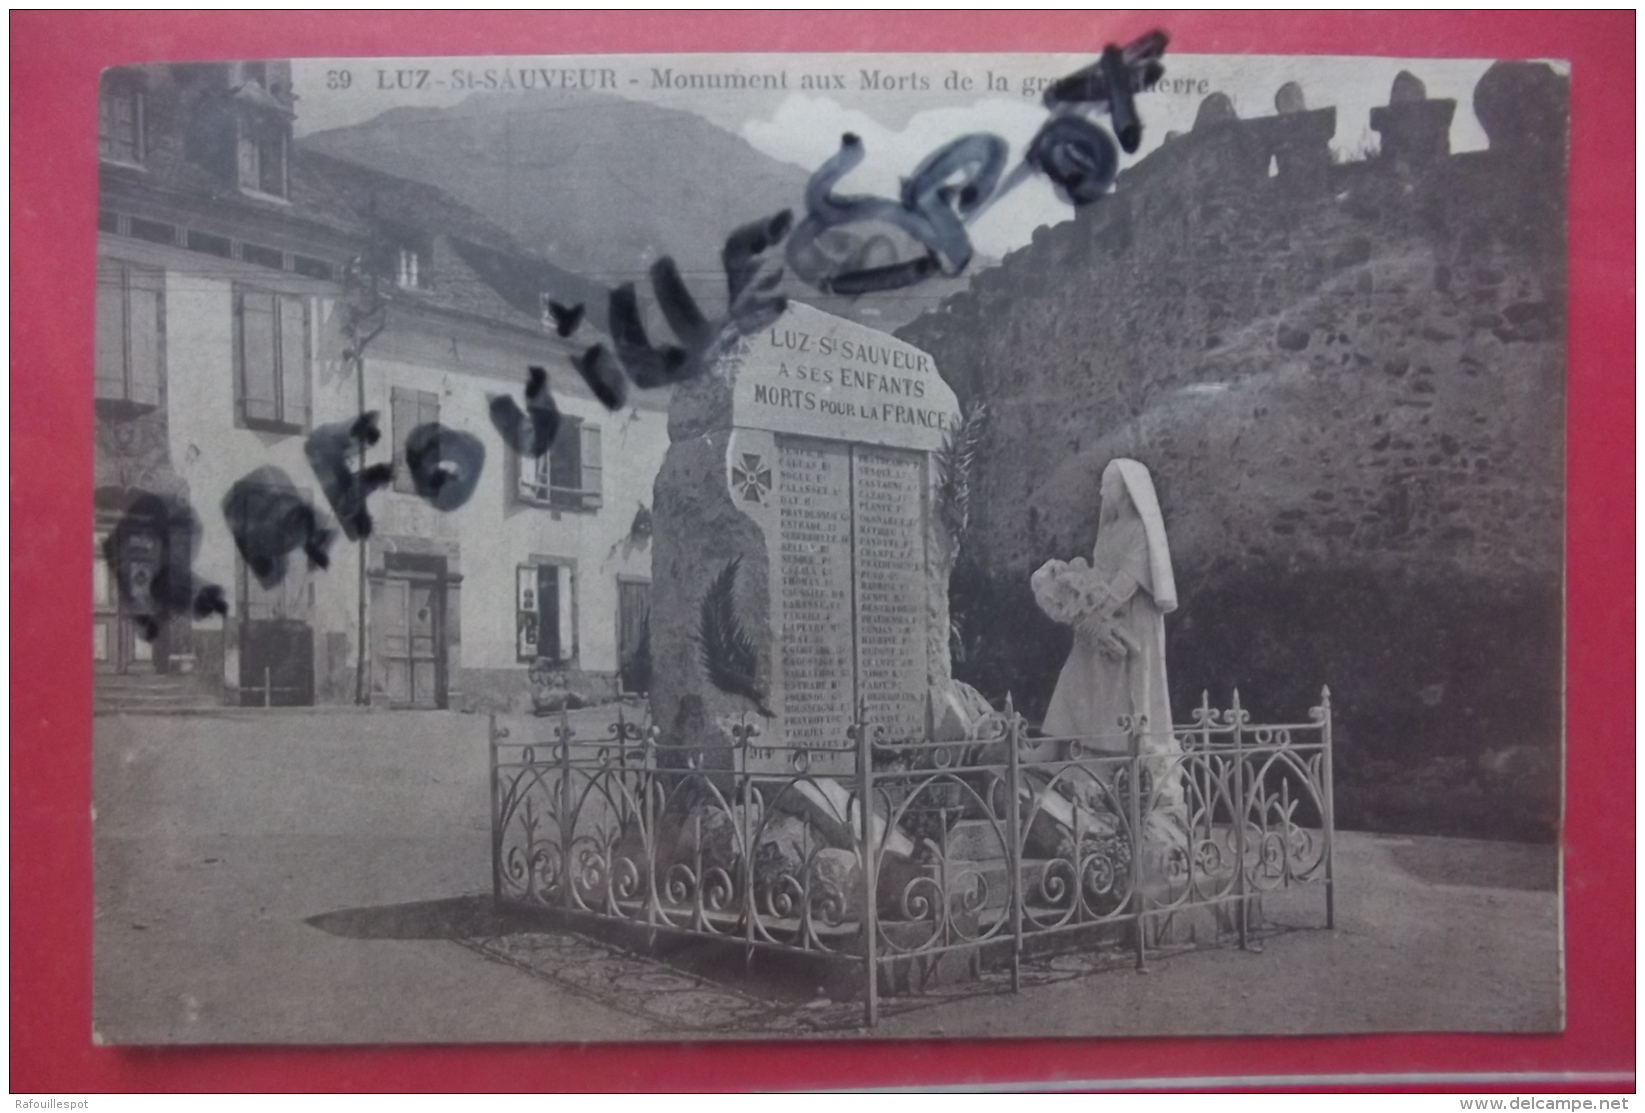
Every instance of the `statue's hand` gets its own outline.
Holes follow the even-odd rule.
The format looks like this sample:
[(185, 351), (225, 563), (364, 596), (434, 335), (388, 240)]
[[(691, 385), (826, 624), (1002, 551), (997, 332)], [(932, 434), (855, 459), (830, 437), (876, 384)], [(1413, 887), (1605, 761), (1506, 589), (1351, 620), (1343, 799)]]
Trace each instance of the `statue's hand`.
[(1076, 624), (1077, 636), (1085, 643), (1094, 647), (1106, 657), (1116, 660), (1125, 659), (1132, 651), (1131, 639), (1111, 620), (1099, 614), (1088, 614)]
[(1106, 624), (1100, 614), (1088, 613), (1075, 620), (1074, 625), (1076, 636), (1082, 642), (1093, 644), (1101, 639), (1105, 631)]

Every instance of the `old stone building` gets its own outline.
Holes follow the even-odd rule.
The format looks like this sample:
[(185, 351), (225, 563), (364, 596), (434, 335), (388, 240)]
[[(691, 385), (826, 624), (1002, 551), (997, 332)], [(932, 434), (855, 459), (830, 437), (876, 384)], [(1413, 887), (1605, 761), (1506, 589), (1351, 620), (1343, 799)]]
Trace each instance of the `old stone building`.
[[(1169, 526), (1183, 605), (1169, 626), (1174, 705), (1182, 715), (1208, 686), (1222, 703), (1235, 683), (1260, 716), (1296, 711), (1329, 682), (1341, 717), (1340, 813), (1351, 824), (1545, 837), (1558, 819), (1564, 413), (1566, 79), (1544, 64), (1501, 63), (1486, 72), (1469, 107), (1427, 98), (1419, 78), (1403, 73), (1370, 121), (1381, 150), (1357, 161), (1332, 157), (1336, 110), (1310, 106), (1294, 84), (1278, 91), (1274, 116), (1238, 120), (1225, 96), (1208, 96), (1195, 124), (1121, 175), (1116, 192), (1035, 240), (898, 335), (932, 354), (964, 403), (988, 404), (969, 531), (954, 580), (960, 675), (996, 698), (1010, 688), (1033, 714), (1043, 709), (1070, 637), (1033, 607), (1028, 577), (1042, 561), (1089, 552), (1096, 529), (1099, 474), (1112, 457), (1133, 456), (1153, 471)], [(1455, 112), (1472, 108), (1491, 142), (1488, 150), (1452, 155), (1447, 135)]]
[[(97, 311), (94, 643), (100, 707), (341, 704), (455, 708), (519, 705), (530, 698), (532, 665), (543, 663), (592, 696), (612, 692), (643, 639), (648, 605), (651, 485), (666, 445), (666, 398), (638, 392), (626, 409), (610, 413), (587, 390), (567, 358), (587, 340), (559, 340), (546, 318), (547, 299), (587, 304), (592, 324), (602, 321), (603, 290), (523, 250), (498, 228), (437, 190), (304, 149), (295, 139), (288, 63), (140, 67), (106, 73), (101, 92)], [(368, 502), (375, 523), (361, 568), (357, 546), (339, 534), (323, 570), (296, 558), (273, 587), (250, 575), (225, 522), (224, 500), (234, 482), (260, 468), (277, 468), (322, 510), (327, 505), (304, 449), (310, 432), (375, 410), (383, 436), (369, 460), (398, 462), (409, 429), (432, 420), (479, 437), (486, 455), (478, 490), (460, 509), (442, 513), (414, 492), (405, 468)], [(142, 493), (187, 502), (201, 523), (193, 572), (224, 589), (228, 615), (172, 620), (151, 643), (120, 596), (104, 541)], [(524, 460), (506, 446), (487, 415), (492, 397), (522, 394), (529, 365), (545, 366), (564, 422), (549, 454)], [(364, 314), (362, 361), (349, 359), (345, 323)]]

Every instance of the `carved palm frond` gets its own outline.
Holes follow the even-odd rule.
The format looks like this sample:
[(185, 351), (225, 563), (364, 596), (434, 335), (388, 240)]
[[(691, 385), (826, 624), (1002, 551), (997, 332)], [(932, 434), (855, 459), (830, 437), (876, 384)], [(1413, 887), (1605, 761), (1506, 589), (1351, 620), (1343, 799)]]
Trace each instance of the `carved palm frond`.
[(964, 411), (958, 425), (946, 435), (943, 447), (937, 455), (939, 486), (939, 509), (943, 522), (957, 543), (965, 533), (969, 523), (970, 487), (975, 459), (987, 413), (985, 403), (977, 402)]
[(754, 641), (743, 628), (736, 614), (735, 589), (741, 558), (732, 558), (712, 582), (702, 601), (697, 639), (701, 661), (709, 680), (718, 690), (748, 699), (762, 716), (770, 718), (775, 714), (766, 707), (767, 696), (757, 681), (757, 653)]

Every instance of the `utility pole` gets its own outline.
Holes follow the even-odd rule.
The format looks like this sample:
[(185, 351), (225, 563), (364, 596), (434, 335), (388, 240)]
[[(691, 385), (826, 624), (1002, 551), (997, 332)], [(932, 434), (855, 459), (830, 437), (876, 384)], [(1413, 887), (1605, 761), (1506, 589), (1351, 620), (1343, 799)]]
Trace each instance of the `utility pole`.
[[(351, 261), (344, 275), (345, 297), (342, 331), (347, 345), (343, 353), (346, 361), (352, 365), (356, 387), (356, 417), (366, 414), (365, 355), (367, 347), (382, 331), (386, 323), (386, 303), (380, 292), (380, 245), (376, 215), (376, 197), (373, 193), (368, 208), (368, 242), (365, 255)], [(369, 689), (366, 678), (367, 546), (365, 536), (357, 541), (357, 609), (356, 704), (369, 705)], [(369, 444), (362, 430), (356, 434), (357, 461), (354, 471), (357, 499), (363, 499), (365, 492), (362, 479)]]

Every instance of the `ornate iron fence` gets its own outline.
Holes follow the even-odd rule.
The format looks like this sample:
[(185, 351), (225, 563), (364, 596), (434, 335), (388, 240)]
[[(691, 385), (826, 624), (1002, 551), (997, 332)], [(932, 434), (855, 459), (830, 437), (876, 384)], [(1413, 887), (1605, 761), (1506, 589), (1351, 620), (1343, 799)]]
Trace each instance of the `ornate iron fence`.
[[(1173, 942), (1173, 924), (1210, 920), (1209, 933), (1248, 945), (1252, 907), (1266, 892), (1313, 884), (1323, 889), (1325, 927), (1334, 927), (1331, 707), (1328, 689), (1303, 723), (1252, 724), (1236, 693), (1226, 711), (1203, 704), (1168, 733), (1124, 721), (1112, 735), (1042, 738), (1010, 710), (990, 717), (979, 737), (956, 742), (888, 737), (882, 727), (860, 722), (849, 729), (856, 767), (851, 777), (813, 775), (809, 750), (767, 745), (754, 721), (735, 727), (733, 743), (717, 751), (671, 746), (656, 729), (619, 717), (602, 738), (581, 739), (566, 716), (510, 727), (490, 719), (494, 896), (499, 903), (721, 940), (744, 949), (794, 952), (857, 964), (862, 971), (866, 1021), (875, 1024), (881, 992), (916, 985), (942, 963), (1007, 950), (1015, 990), (1025, 949), (1058, 944), (1129, 947), (1138, 966)], [(750, 771), (748, 756), (757, 739), (761, 754), (782, 754), (787, 774)]]

